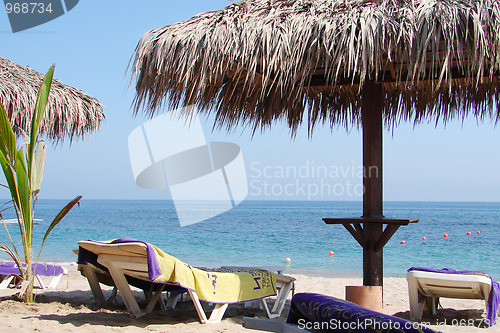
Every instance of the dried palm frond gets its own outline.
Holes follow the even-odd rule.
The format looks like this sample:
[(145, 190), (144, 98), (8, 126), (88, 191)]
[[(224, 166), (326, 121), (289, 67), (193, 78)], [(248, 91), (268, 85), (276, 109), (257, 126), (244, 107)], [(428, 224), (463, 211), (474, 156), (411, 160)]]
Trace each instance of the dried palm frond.
[(278, 120), (285, 120), (293, 132), (305, 119), (311, 131), (317, 123), (328, 123), (331, 127), (360, 125), (360, 94), (365, 81), (372, 80), (382, 85), (385, 99), (384, 111), (386, 124), (390, 126), (402, 121), (439, 121), (465, 117), (469, 112), (478, 118), (489, 117), (499, 119), (499, 92), (497, 78), (500, 68), (500, 3), (494, 0), (382, 0), (376, 3), (358, 0), (242, 0), (218, 11), (203, 13), (185, 21), (147, 32), (138, 43), (133, 60), (132, 72), (136, 82), (135, 112), (142, 110), (152, 116), (165, 105), (171, 109), (194, 104), (203, 112), (215, 112), (218, 126), (229, 129), (238, 123), (262, 130)]
[[(57, 80), (53, 80), (50, 96), (41, 129), (41, 134), (56, 141), (63, 140), (68, 137), (70, 141), (75, 138), (82, 137), (99, 129), (104, 117), (102, 106), (95, 98), (75, 88), (63, 84)], [(30, 127), (32, 114), (36, 101), (38, 89), (43, 81), (43, 75), (26, 67), (21, 66), (1, 57), (0, 58), (0, 101), (3, 105), (14, 128), (16, 134), (30, 133)]]

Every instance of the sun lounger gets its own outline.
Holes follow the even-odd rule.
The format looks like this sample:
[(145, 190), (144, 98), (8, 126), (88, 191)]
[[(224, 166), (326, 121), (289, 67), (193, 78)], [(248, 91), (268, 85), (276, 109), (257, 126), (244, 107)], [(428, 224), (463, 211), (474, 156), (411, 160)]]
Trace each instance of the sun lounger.
[(440, 297), (466, 299), (476, 299), (485, 300), (486, 306), (486, 323), (492, 326), (495, 322), (500, 299), (500, 285), (492, 280), (488, 274), (482, 272), (462, 271), (456, 271), (448, 268), (442, 269), (434, 269), (418, 267), (413, 267), (408, 270), (407, 275), (408, 288), (410, 301), (410, 316), (411, 320), (421, 320), (425, 301), (427, 303), (432, 314), (436, 314), (437, 299)]
[[(67, 269), (63, 267), (58, 265), (38, 263), (36, 267), (35, 278), (38, 283), (38, 287), (44, 290), (47, 289), (55, 289), (60, 280), (62, 276), (68, 274)], [(22, 283), (21, 273), (15, 262), (0, 262), (0, 277), (2, 280), (0, 283), (0, 289), (5, 289), (11, 285), (17, 286)], [(47, 277), (52, 277), (47, 287), (43, 281), (42, 276)], [(35, 264), (33, 264), (31, 269), (35, 270)]]
[[(218, 270), (199, 269), (190, 266), (147, 243), (139, 241), (126, 239), (120, 239), (108, 242), (79, 241), (79, 264), (82, 268), (97, 299), (104, 300), (99, 284), (99, 279), (96, 273), (103, 271), (109, 272), (130, 314), (135, 317), (139, 317), (149, 313), (160, 298), (164, 287), (173, 287), (186, 289), (192, 300), (202, 323), (216, 323), (220, 322), (228, 304), (256, 300), (260, 300), (266, 312), (270, 313), (264, 298), (276, 295), (276, 275), (264, 270)], [(130, 278), (157, 286), (144, 312), (140, 309), (130, 288)], [(208, 319), (200, 301), (215, 304), (211, 315)], [(85, 258), (90, 254), (96, 256), (97, 265), (90, 264)], [(175, 293), (169, 297), (169, 305), (174, 305), (178, 297)]]
[(297, 293), (292, 297), (291, 306), (286, 323), (252, 318), (244, 318), (243, 323), (244, 327), (263, 331), (288, 333), (311, 332), (361, 332), (365, 333), (370, 332), (399, 333), (403, 332), (410, 333), (414, 332), (427, 333), (435, 332), (433, 330), (415, 323), (396, 317), (384, 314), (370, 310), (353, 303), (333, 297), (314, 293)]

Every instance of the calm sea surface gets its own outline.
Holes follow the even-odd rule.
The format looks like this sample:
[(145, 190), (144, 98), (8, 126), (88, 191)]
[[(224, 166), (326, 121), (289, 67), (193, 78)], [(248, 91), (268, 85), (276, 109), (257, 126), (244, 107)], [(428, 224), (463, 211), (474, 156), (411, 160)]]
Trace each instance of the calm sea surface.
[[(71, 250), (77, 248), (77, 242), (84, 239), (103, 240), (125, 237), (139, 239), (152, 243), (189, 264), (202, 266), (239, 265), (285, 265), (285, 258), (289, 257), (293, 261), (287, 265), (287, 271), (329, 277), (362, 276), (362, 249), (350, 234), (340, 225), (326, 225), (321, 219), (325, 217), (361, 216), (362, 202), (266, 201), (246, 201), (230, 211), (209, 220), (186, 227), (180, 228), (172, 201), (82, 200), (79, 208), (75, 207), (51, 233), (42, 252), (41, 260), (53, 262), (75, 262), (76, 257)], [(500, 203), (389, 202), (385, 202), (384, 213), (386, 217), (420, 217), (419, 223), (401, 227), (384, 248), (384, 276), (404, 276), (407, 269), (413, 266), (422, 266), (486, 271), (495, 279), (500, 281)], [(63, 200), (38, 200), (35, 217), (45, 220), (34, 229), (37, 249), (51, 220), (67, 202)], [(0, 242), (11, 245), (3, 228), (0, 232)], [(10, 225), (14, 239), (19, 240), (15, 225)], [(16, 243), (18, 250), (22, 251), (21, 243)], [(329, 257), (329, 251), (334, 251), (334, 257)], [(0, 258), (9, 259), (2, 252)], [(405, 245), (399, 244), (404, 239)]]

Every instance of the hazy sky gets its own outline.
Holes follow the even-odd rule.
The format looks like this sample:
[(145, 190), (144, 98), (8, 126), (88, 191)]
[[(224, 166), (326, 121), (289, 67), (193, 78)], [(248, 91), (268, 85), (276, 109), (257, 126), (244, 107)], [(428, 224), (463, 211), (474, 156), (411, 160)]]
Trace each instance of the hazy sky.
[[(0, 34), (2, 49), (0, 56), (43, 73), (55, 62), (55, 77), (94, 96), (103, 104), (106, 120), (100, 131), (83, 140), (48, 147), (44, 180), (40, 198), (71, 198), (79, 194), (88, 199), (169, 199), (169, 191), (141, 189), (135, 185), (128, 155), (127, 139), (132, 130), (148, 119), (143, 114), (133, 118), (131, 106), (134, 95), (133, 85), (128, 89), (130, 75), (125, 75), (128, 63), (138, 41), (146, 31), (187, 19), (200, 12), (219, 9), (231, 3), (223, 0), (150, 1), (84, 0), (68, 13), (50, 22), (23, 32), (12, 33), (5, 10), (0, 10)], [(457, 121), (447, 124), (403, 125), (384, 133), (384, 200), (437, 201), (500, 201), (500, 131), (488, 120), (478, 125), (474, 119), (467, 119), (464, 123)], [(252, 138), (251, 131), (238, 129), (231, 133), (211, 131), (212, 119), (201, 118), (207, 141), (227, 141), (239, 144), (244, 157), (249, 185), (248, 199), (327, 200), (360, 200), (361, 133), (355, 128), (347, 134), (345, 129), (318, 128), (312, 139), (308, 139), (306, 128), (300, 130), (295, 140), (291, 140), (288, 129), (283, 124), (275, 124), (271, 132), (258, 133)], [(8, 193), (1, 189), (0, 197), (6, 198)]]

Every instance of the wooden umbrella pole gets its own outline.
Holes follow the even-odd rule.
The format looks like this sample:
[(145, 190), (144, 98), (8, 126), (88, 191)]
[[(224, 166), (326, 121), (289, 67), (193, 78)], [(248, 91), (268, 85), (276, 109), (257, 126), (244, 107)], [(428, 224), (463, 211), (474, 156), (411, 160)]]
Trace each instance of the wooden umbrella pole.
[[(363, 183), (364, 187), (363, 202), (363, 218), (383, 218), (382, 146), (383, 122), (382, 115), (384, 99), (383, 100), (382, 86), (372, 81), (367, 81), (364, 85), (362, 93), (362, 120), (363, 142), (363, 162), (364, 174)], [(364, 234), (365, 243), (363, 247), (363, 285), (368, 286), (383, 286), (383, 250), (376, 248), (377, 243), (381, 236), (383, 231), (383, 225), (379, 223), (364, 223)]]
[(418, 222), (419, 218), (387, 218), (383, 216), (383, 189), (382, 150), (384, 98), (382, 85), (371, 81), (366, 81), (361, 93), (362, 104), (361, 113), (363, 144), (363, 164), (364, 172), (363, 183), (364, 187), (363, 202), (363, 217), (357, 217), (323, 218), (324, 222), (328, 224), (342, 224), (363, 248), (363, 284), (366, 288), (353, 286), (349, 289), (354, 299), (348, 299), (354, 302), (365, 299), (359, 304), (377, 311), (381, 310), (382, 302), (383, 270), (383, 248), (401, 225)]

